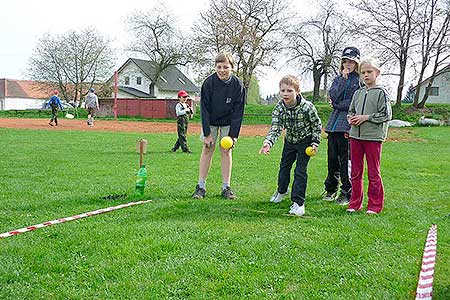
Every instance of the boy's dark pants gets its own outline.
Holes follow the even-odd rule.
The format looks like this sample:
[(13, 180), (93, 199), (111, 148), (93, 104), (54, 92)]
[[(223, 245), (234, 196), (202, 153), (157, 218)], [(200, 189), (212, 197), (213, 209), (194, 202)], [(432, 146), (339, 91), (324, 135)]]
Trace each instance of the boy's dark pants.
[(187, 140), (186, 136), (188, 125), (188, 119), (187, 115), (184, 115), (177, 118), (177, 126), (178, 138), (173, 148), (173, 151), (175, 151), (181, 146), (183, 152), (189, 151), (187, 144)]
[(351, 188), (352, 186), (349, 177), (348, 165), (349, 155), (349, 140), (345, 137), (343, 132), (334, 132), (328, 134), (328, 175), (325, 181), (325, 190), (328, 192), (335, 192), (338, 190), (339, 178), (341, 181), (341, 190), (349, 199), (351, 195)]
[(51, 106), (52, 114), (50, 121), (51, 122), (55, 122), (56, 126), (58, 123), (58, 119), (57, 121), (58, 113), (58, 107), (56, 106)]
[(306, 139), (296, 144), (289, 143), (285, 138), (280, 167), (278, 181), (278, 193), (286, 193), (289, 185), (291, 169), (294, 162), (297, 161), (294, 174), (294, 180), (292, 185), (291, 200), (301, 206), (304, 204), (305, 200), (307, 184), (307, 167), (310, 157), (305, 154), (305, 149), (312, 144), (310, 139)]

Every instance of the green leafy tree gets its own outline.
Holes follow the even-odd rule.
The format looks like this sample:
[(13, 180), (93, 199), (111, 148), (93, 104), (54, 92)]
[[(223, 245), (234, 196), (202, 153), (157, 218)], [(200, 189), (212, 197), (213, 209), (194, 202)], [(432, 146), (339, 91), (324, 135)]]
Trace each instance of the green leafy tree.
[(259, 104), (260, 102), (261, 97), (260, 94), (259, 82), (256, 76), (252, 76), (250, 81), (250, 85), (248, 89), (247, 98), (247, 103), (250, 104)]

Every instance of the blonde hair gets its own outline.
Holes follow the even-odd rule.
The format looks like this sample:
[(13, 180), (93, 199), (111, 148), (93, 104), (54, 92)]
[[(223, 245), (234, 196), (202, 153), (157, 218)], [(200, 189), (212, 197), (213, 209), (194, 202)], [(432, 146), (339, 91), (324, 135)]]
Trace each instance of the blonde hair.
[(299, 92), (300, 90), (300, 82), (298, 78), (295, 76), (290, 74), (285, 76), (280, 80), (279, 85), (280, 89), (281, 87), (281, 85), (284, 84), (291, 86), (293, 86), (296, 92)]
[(361, 70), (362, 66), (366, 64), (370, 65), (375, 69), (381, 74), (381, 69), (378, 62), (373, 58), (369, 58), (371, 57), (362, 59), (359, 65), (359, 67), (358, 72), (361, 73)]
[(218, 53), (215, 59), (215, 64), (222, 63), (226, 63), (228, 62), (231, 66), (232, 69), (234, 69), (234, 59), (231, 53), (225, 51), (221, 51), (223, 52)]

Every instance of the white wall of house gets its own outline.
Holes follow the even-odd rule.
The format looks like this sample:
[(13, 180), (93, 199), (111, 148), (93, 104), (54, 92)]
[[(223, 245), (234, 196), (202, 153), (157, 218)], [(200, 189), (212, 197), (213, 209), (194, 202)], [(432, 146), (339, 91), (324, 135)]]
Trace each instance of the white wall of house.
[(35, 109), (41, 109), (46, 100), (39, 99), (23, 98), (6, 98), (4, 99), (3, 100), (3, 104), (2, 109), (5, 110), (16, 110)]
[[(151, 81), (142, 73), (141, 69), (137, 67), (134, 63), (129, 63), (124, 67), (118, 75), (118, 85), (121, 86), (130, 87), (138, 90), (148, 94)], [(141, 84), (137, 84), (137, 80), (139, 76), (141, 79)], [(129, 84), (126, 84), (126, 77), (129, 77)]]
[[(444, 73), (439, 75), (435, 78), (433, 82), (432, 87), (438, 87), (439, 89), (439, 94), (438, 96), (434, 96), (430, 95), (428, 98), (427, 103), (450, 103), (450, 72), (446, 72)], [(428, 84), (429, 80), (425, 80), (427, 81), (422, 82), (419, 97), (419, 102), (423, 97), (425, 92), (425, 88)]]
[(158, 98), (163, 99), (177, 99), (178, 95), (177, 91), (173, 91), (159, 90), (158, 93)]

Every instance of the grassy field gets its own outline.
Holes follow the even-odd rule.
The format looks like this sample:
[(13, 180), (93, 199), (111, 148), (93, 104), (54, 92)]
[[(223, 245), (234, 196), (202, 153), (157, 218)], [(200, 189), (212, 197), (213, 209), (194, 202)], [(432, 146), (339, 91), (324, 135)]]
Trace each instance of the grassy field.
[[(254, 137), (241, 137), (234, 153), (233, 187), (239, 199), (235, 201), (222, 200), (219, 195), (221, 183), (219, 157), (215, 157), (207, 186), (208, 198), (196, 201), (190, 197), (197, 181), (200, 144), (197, 136), (189, 135), (188, 140), (195, 154), (173, 153), (169, 151), (175, 139), (174, 134), (144, 135), (125, 133), (42, 131), (0, 129), (1, 162), (0, 167), (0, 233), (51, 220), (141, 199), (153, 199), (150, 203), (45, 228), (0, 240), (0, 299), (336, 299), (413, 299), (416, 287), (426, 235), (432, 223), (438, 224), (438, 251), (434, 287), (434, 299), (450, 299), (450, 127), (435, 128), (414, 128), (390, 132), (395, 140), (385, 144), (383, 150), (382, 171), (386, 195), (385, 209), (380, 216), (368, 216), (363, 213), (347, 215), (345, 208), (320, 200), (326, 173), (326, 140), (322, 143), (320, 153), (310, 162), (306, 218), (284, 216), (291, 203), (272, 204), (267, 201), (275, 189), (282, 142), (276, 145), (269, 157), (257, 155), (262, 139)], [(149, 139), (149, 152), (145, 158), (149, 173), (148, 185), (143, 198), (133, 195), (134, 182), (140, 156), (135, 152), (135, 140), (141, 137)], [(103, 200), (104, 195), (129, 194), (127, 199)]]

